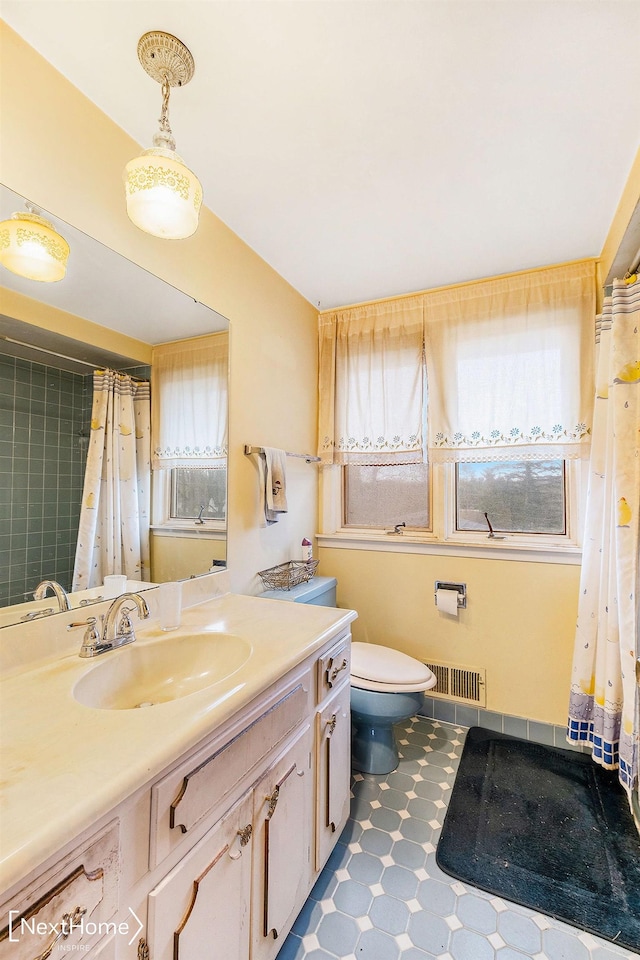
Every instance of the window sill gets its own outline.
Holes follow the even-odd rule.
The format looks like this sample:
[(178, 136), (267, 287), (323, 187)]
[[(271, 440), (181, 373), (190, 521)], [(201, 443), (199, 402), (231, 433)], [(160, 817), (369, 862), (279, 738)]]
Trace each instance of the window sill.
[(445, 541), (434, 538), (418, 537), (409, 535), (379, 534), (368, 532), (349, 532), (341, 531), (333, 534), (319, 534), (316, 539), (319, 547), (433, 555), (446, 555), (471, 558), (509, 560), (524, 562), (534, 562), (577, 565), (581, 563), (581, 549), (574, 544), (544, 544), (534, 545), (520, 541), (515, 538), (492, 542), (487, 538), (483, 541), (449, 540)]
[(187, 523), (173, 522), (158, 524), (151, 524), (150, 529), (155, 536), (164, 537), (177, 537), (185, 539), (198, 539), (225, 540), (227, 535), (224, 527), (216, 526), (218, 527), (208, 526), (207, 520), (203, 525), (197, 525), (192, 521)]

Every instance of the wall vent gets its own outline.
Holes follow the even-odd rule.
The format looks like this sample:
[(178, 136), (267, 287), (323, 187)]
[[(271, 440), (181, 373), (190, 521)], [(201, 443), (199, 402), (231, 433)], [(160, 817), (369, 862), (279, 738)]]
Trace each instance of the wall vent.
[(484, 707), (486, 703), (486, 669), (470, 668), (444, 662), (426, 662), (426, 666), (433, 672), (437, 679), (437, 685), (430, 690), (426, 691), (426, 696), (433, 696)]

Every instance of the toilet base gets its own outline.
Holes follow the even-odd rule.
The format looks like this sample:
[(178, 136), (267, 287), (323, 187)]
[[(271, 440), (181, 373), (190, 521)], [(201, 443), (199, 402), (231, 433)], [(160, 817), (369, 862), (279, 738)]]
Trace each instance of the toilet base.
[(394, 733), (392, 726), (372, 726), (365, 723), (358, 724), (354, 723), (352, 729), (352, 769), (359, 772), (381, 775), (389, 773), (397, 768), (399, 761), (399, 755)]
[(352, 745), (352, 769), (359, 772), (378, 775), (385, 775), (396, 769), (400, 760), (393, 725), (404, 721), (419, 712), (424, 702), (423, 692), (401, 693), (387, 693), (370, 691), (352, 687), (351, 693)]

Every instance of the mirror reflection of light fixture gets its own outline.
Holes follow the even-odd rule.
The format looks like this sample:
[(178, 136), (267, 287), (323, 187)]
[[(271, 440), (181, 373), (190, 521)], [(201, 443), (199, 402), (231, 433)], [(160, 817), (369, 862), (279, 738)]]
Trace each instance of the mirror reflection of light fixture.
[(191, 236), (197, 228), (202, 196), (201, 183), (176, 152), (176, 144), (169, 124), (168, 109), (170, 90), (172, 86), (184, 86), (192, 78), (195, 67), (193, 58), (187, 47), (174, 36), (160, 31), (153, 31), (143, 35), (138, 42), (138, 57), (145, 71), (162, 86), (162, 108), (159, 130), (153, 138), (154, 146), (127, 164), (124, 173), (127, 209), (128, 216), (136, 226), (151, 235), (166, 239), (181, 239)]
[(26, 212), (16, 212), (10, 219), (0, 222), (0, 263), (14, 273), (25, 278), (45, 282), (57, 282), (65, 277), (70, 249), (68, 243), (56, 230), (52, 223), (45, 219), (35, 207), (28, 203)]

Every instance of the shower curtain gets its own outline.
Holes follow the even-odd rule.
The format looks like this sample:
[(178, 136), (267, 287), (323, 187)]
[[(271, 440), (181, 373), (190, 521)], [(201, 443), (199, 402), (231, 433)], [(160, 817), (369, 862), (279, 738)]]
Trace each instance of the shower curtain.
[(150, 389), (148, 381), (138, 381), (127, 375), (110, 370), (95, 371), (90, 440), (88, 450), (73, 581), (73, 591), (102, 584), (105, 574), (124, 574), (130, 579), (149, 581), (150, 452)]
[(603, 312), (596, 322), (597, 364), (595, 409), (578, 614), (569, 709), (567, 740), (590, 744), (594, 760), (606, 768), (615, 769), (629, 796), (637, 781), (640, 725), (635, 670), (636, 659), (640, 656), (638, 632), (638, 602), (640, 526), (640, 281), (614, 281), (612, 295), (605, 298)]

